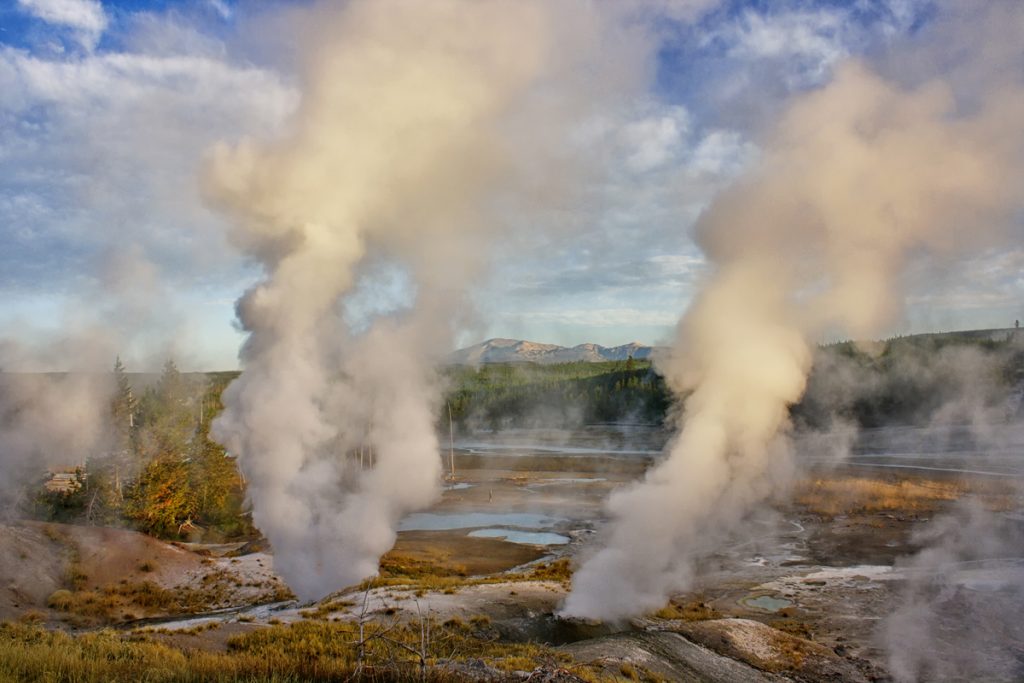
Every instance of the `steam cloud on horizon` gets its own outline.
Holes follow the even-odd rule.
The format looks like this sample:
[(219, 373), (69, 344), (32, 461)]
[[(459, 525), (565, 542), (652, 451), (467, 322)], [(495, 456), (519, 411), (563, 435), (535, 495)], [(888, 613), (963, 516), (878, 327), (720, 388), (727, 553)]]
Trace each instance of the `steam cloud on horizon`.
[[(685, 399), (683, 425), (662, 459), (637, 485), (613, 493), (607, 505), (612, 518), (604, 547), (582, 564), (564, 607), (565, 614), (602, 619), (620, 618), (658, 608), (670, 594), (692, 586), (695, 561), (714, 550), (754, 507), (785, 488), (792, 471), (788, 408), (802, 396), (811, 364), (811, 340), (838, 329), (858, 339), (880, 334), (900, 316), (909, 266), (924, 258), (955, 259), (993, 245), (1012, 243), (1012, 226), (1024, 205), (1020, 192), (1024, 168), (1024, 94), (1018, 29), (1024, 18), (1023, 7), (1003, 2), (971, 16), (950, 16), (965, 36), (983, 37), (991, 47), (943, 74), (910, 73), (907, 83), (883, 76), (856, 60), (840, 66), (832, 83), (796, 99), (773, 130), (760, 163), (714, 202), (698, 222), (699, 240), (714, 269), (680, 323), (672, 354), (660, 367), (673, 391)], [(935, 43), (914, 45), (917, 52), (935, 49)]]

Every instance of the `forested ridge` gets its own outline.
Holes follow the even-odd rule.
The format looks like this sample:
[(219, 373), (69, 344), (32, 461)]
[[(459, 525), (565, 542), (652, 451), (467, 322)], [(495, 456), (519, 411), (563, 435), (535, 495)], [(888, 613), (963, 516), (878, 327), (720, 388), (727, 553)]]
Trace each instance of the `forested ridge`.
[(553, 365), (528, 363), (482, 365), (478, 367), (452, 366), (444, 371), (450, 389), (446, 398), (455, 422), (461, 430), (492, 429), (515, 426), (563, 426), (615, 422), (660, 423), (664, 418), (670, 399), (662, 378), (654, 370), (649, 360), (630, 360), (607, 362), (577, 362)]

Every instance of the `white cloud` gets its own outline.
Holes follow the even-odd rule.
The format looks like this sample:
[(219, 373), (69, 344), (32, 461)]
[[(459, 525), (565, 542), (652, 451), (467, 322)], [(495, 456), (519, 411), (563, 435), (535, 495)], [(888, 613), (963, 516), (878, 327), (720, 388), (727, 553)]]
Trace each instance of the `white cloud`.
[(108, 20), (100, 0), (17, 0), (19, 5), (23, 10), (41, 20), (54, 25), (72, 29), (85, 49), (93, 49), (108, 25)]
[(699, 141), (689, 154), (687, 167), (691, 172), (729, 177), (733, 177), (753, 162), (757, 154), (757, 147), (736, 131), (728, 130), (711, 130)]
[(209, 5), (213, 8), (222, 19), (226, 20), (231, 18), (232, 14), (232, 10), (228, 4), (223, 0), (208, 0)]
[(770, 3), (759, 9), (749, 8), (709, 29), (699, 40), (703, 48), (719, 47), (730, 60), (739, 63), (740, 69), (733, 69), (720, 87), (726, 95), (747, 96), (753, 90), (759, 99), (773, 96), (773, 82), (784, 84), (783, 93), (822, 85), (831, 77), (833, 66), (849, 56), (869, 52), (905, 35), (916, 20), (924, 14), (931, 3), (927, 0), (880, 0), (876, 2), (829, 3), (816, 6), (798, 1)]
[(973, 310), (991, 314), (992, 324), (997, 324), (1000, 315), (1004, 318), (1024, 316), (1024, 249), (1005, 249), (1001, 250), (989, 250), (974, 257), (957, 263), (928, 264), (931, 268), (915, 270), (911, 275), (913, 292), (907, 298), (908, 304), (914, 307), (962, 311)]
[(626, 11), (648, 13), (678, 21), (690, 22), (698, 19), (719, 4), (722, 0), (625, 0), (610, 0), (611, 3), (619, 4)]
[[(162, 334), (164, 342), (187, 340), (189, 329), (206, 335), (217, 329), (183, 301), (197, 291), (208, 298), (222, 297), (225, 290), (239, 291), (247, 267), (225, 246), (223, 221), (204, 205), (197, 178), (207, 147), (217, 140), (251, 134), (270, 135), (279, 128), (297, 104), (297, 93), (275, 73), (210, 56), (133, 53), (93, 53), (70, 58), (44, 58), (6, 46), (0, 49), (0, 168), (0, 295), (7, 309), (26, 297), (47, 295), (61, 301), (68, 310), (105, 319), (115, 307), (118, 313), (108, 326), (151, 348)], [(146, 311), (134, 303), (129, 281), (104, 282), (97, 276), (109, 272), (110, 259), (130, 251), (139, 267), (131, 273), (159, 272), (164, 291), (155, 293)], [(195, 366), (212, 365), (210, 350), (223, 356), (224, 340), (203, 338), (193, 345)], [(234, 344), (227, 315), (218, 334)]]
[(706, 267), (706, 259), (698, 253), (674, 253), (672, 254), (658, 254), (650, 257), (648, 261), (656, 272), (661, 276), (675, 275), (691, 276), (695, 273), (699, 272)]
[(498, 324), (487, 329), (492, 336), (528, 336), (567, 343), (638, 338), (653, 342), (666, 334), (706, 269), (703, 257), (691, 242), (690, 229), (698, 214), (719, 190), (756, 158), (757, 148), (739, 132), (727, 129), (700, 130), (687, 108), (651, 99), (604, 111), (603, 116), (580, 129), (581, 145), (593, 153), (594, 162), (602, 167), (586, 201), (573, 209), (582, 229), (566, 234), (549, 229), (550, 238), (524, 258), (494, 263), (492, 282), (477, 294), (479, 309), (497, 312)]
[(850, 25), (848, 17), (844, 11), (822, 9), (815, 11), (795, 11), (764, 15), (751, 11), (744, 12), (738, 20), (726, 28), (722, 34), (731, 45), (730, 56), (750, 61), (765, 59), (785, 59), (797, 62), (796, 67), (788, 78), (791, 86), (818, 83), (826, 78), (833, 64), (848, 54), (846, 27)]
[(537, 323), (552, 323), (569, 327), (597, 328), (618, 327), (669, 327), (677, 322), (679, 315), (678, 310), (655, 310), (626, 307), (616, 307), (614, 308), (601, 308), (558, 310), (542, 310), (507, 312), (502, 315), (516, 320), (524, 318)]
[(662, 115), (648, 117), (628, 124), (622, 129), (622, 137), (627, 149), (633, 150), (625, 160), (626, 167), (635, 172), (641, 173), (657, 167), (671, 160), (680, 150), (689, 131), (689, 116), (683, 107), (671, 107)]

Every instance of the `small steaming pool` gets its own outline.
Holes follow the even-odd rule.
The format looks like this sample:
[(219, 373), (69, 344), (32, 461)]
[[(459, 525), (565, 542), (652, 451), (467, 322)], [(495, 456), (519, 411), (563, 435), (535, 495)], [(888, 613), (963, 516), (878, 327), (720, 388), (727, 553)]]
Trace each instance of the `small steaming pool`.
[(767, 612), (777, 612), (785, 608), (792, 606), (793, 602), (787, 599), (768, 595), (759, 595), (757, 596), (749, 596), (740, 600), (742, 605)]
[(483, 538), (497, 538), (512, 543), (530, 545), (563, 545), (569, 543), (570, 538), (557, 533), (541, 531), (526, 531), (514, 529), (498, 528), (485, 528), (472, 531), (467, 536)]
[(398, 531), (441, 531), (461, 529), (519, 527), (526, 529), (540, 530), (549, 529), (560, 523), (567, 522), (567, 519), (534, 513), (521, 513), (517, 512), (501, 513), (478, 512), (436, 513), (423, 512), (408, 515), (398, 525)]

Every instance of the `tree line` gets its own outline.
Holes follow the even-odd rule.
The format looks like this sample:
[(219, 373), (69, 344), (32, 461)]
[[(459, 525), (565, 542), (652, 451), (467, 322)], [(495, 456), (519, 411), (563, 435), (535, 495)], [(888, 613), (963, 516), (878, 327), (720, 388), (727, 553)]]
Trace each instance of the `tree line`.
[[(206, 541), (255, 535), (246, 507), (245, 482), (232, 455), (210, 438), (210, 424), (222, 410), (221, 394), (238, 372), (183, 375), (172, 361), (167, 361), (159, 378), (138, 393), (119, 359), (114, 366), (115, 389), (109, 405), (109, 446), (90, 455), (76, 473), (78, 487), (65, 491), (48, 491), (40, 480), (32, 484), (32, 515), (51, 520), (127, 526), (160, 537), (202, 536)], [(846, 342), (819, 346), (804, 397), (789, 410), (797, 429), (828, 429), (837, 419), (861, 427), (926, 423), (939, 417), (950, 422), (977, 419), (980, 411), (993, 420), (1024, 418), (1024, 336), (1014, 331), (1002, 336), (971, 334), (927, 335), (895, 338), (866, 345)], [(661, 424), (686, 402), (673, 397), (649, 360), (543, 365), (527, 363), (451, 366), (440, 370), (447, 388), (437, 421), (439, 432), (447, 432), (449, 416), (458, 431), (520, 427), (569, 427), (608, 422)]]
[(557, 364), (518, 363), (504, 364), (486, 364), (478, 367), (452, 366), (444, 369), (449, 388), (447, 399), (455, 423), (463, 430), (534, 426), (561, 427), (600, 423), (636, 423), (659, 424), (664, 420), (671, 399), (662, 379), (654, 370), (650, 361), (629, 359), (624, 361), (590, 362), (581, 361)]
[(108, 446), (90, 454), (76, 473), (78, 486), (68, 491), (49, 491), (36, 483), (37, 496), (32, 497), (35, 516), (58, 521), (128, 526), (159, 537), (180, 537), (201, 533), (205, 539), (231, 538), (250, 534), (253, 530), (245, 509), (245, 485), (234, 458), (209, 436), (211, 421), (222, 411), (221, 392), (238, 373), (215, 373), (192, 377), (181, 373), (173, 361), (168, 359), (158, 380), (137, 394), (119, 358), (114, 365), (114, 392), (109, 404)]

